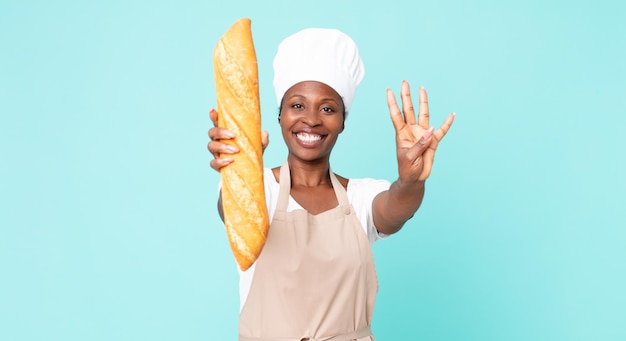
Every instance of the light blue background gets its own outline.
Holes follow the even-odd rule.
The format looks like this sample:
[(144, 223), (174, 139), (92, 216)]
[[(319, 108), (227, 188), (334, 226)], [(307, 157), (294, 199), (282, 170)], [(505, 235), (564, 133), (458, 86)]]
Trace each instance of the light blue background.
[(207, 111), (215, 105), (211, 55), (216, 41), (236, 18), (251, 17), (260, 68), (263, 123), (270, 133), (270, 145), (264, 156), (267, 167), (279, 165), (286, 157), (277, 124), (272, 85), (271, 59), (280, 40), (298, 30), (309, 26), (336, 27), (351, 35), (359, 46), (367, 71), (333, 158), (333, 169), (344, 176), (395, 179), (394, 137), (385, 102), (385, 88), (397, 90), (403, 78), (429, 91), (433, 124), (439, 124), (450, 111), (458, 112), (454, 126), (440, 147), (422, 208), (400, 233), (374, 246), (380, 284), (373, 329), (380, 340), (626, 340), (626, 218), (624, 214), (626, 125), (626, 9), (620, 1), (269, 1), (1, 1), (0, 13), (0, 340), (235, 340), (238, 310), (238, 276), (215, 206), (219, 175), (210, 168), (206, 132), (211, 125)]

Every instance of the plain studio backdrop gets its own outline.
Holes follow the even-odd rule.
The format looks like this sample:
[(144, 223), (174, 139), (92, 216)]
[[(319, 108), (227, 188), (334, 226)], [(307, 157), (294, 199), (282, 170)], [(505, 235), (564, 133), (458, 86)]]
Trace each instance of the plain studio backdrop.
[(398, 92), (403, 78), (430, 91), (431, 123), (437, 127), (451, 110), (457, 112), (456, 121), (440, 147), (422, 208), (400, 233), (374, 245), (380, 286), (373, 326), (377, 340), (626, 340), (625, 128), (626, 124), (626, 9), (621, 1), (208, 1), (1, 1), (0, 10), (0, 340), (236, 340), (238, 313), (238, 275), (216, 207), (219, 174), (210, 168), (207, 131), (211, 126), (208, 110), (216, 105), (211, 53), (218, 39), (238, 17), (251, 17), (259, 65), (263, 124), (270, 134), (270, 144), (265, 153), (265, 166), (279, 166), (287, 156), (277, 122), (271, 63), (277, 45), (284, 37), (306, 27), (335, 27), (351, 35), (358, 44), (367, 71), (332, 157), (333, 170), (346, 177), (396, 178), (394, 134), (386, 105), (385, 88)]

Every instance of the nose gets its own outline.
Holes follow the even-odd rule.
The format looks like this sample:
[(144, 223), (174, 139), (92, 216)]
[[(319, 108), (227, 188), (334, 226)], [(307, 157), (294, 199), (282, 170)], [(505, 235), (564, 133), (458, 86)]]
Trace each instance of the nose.
[(303, 114), (301, 118), (302, 122), (303, 122), (310, 126), (317, 126), (321, 124), (322, 122), (319, 112), (315, 109), (307, 109)]

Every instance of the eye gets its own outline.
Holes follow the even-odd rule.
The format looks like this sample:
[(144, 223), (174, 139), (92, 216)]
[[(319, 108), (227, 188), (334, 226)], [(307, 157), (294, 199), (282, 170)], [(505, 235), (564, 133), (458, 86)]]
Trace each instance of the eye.
[(298, 103), (295, 103), (291, 105), (291, 108), (296, 109), (301, 109), (303, 108), (302, 104)]
[(321, 109), (323, 112), (330, 113), (334, 112), (334, 109), (331, 107), (322, 107)]

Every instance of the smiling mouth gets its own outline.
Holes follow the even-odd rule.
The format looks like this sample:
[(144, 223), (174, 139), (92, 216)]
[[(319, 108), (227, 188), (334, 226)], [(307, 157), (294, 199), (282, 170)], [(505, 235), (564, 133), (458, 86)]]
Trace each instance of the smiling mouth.
[(301, 141), (308, 144), (310, 143), (314, 143), (320, 141), (322, 138), (322, 136), (317, 134), (313, 134), (301, 132), (296, 134), (296, 138)]

